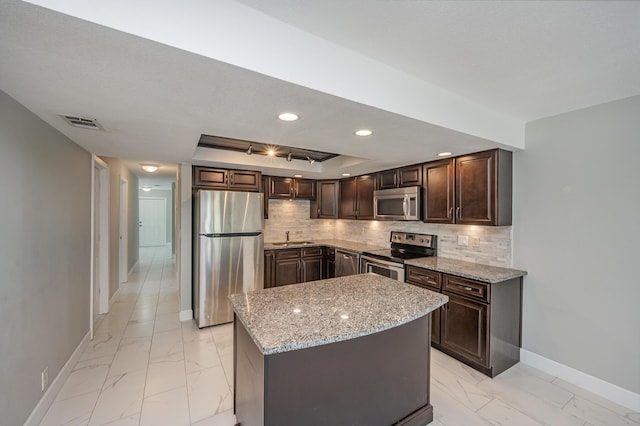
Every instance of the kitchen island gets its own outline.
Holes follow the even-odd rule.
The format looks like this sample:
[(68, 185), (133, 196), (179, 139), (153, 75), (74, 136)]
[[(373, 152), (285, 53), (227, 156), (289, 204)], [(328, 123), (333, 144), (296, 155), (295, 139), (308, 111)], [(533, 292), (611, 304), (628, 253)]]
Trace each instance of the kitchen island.
[(433, 420), (433, 409), (429, 401), (431, 312), (447, 302), (447, 296), (373, 274), (362, 274), (232, 295), (229, 299), (234, 311), (234, 408), (239, 425), (425, 425)]

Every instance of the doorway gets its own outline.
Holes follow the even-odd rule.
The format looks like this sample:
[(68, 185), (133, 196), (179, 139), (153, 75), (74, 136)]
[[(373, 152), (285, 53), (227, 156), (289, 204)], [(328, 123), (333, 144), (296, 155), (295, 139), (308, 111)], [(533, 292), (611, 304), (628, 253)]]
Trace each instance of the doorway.
[(139, 201), (139, 243), (140, 247), (164, 246), (167, 243), (166, 234), (167, 223), (166, 218), (166, 198), (141, 197)]
[(128, 181), (124, 178), (120, 176), (120, 187), (119, 198), (120, 204), (119, 237), (119, 283), (126, 283), (128, 280), (128, 269), (127, 265), (128, 259), (128, 193), (129, 195)]
[(92, 193), (93, 211), (92, 246), (92, 262), (91, 266), (92, 274), (91, 320), (92, 324), (100, 315), (108, 312), (109, 292), (109, 173), (108, 165), (97, 156), (93, 156), (93, 189)]

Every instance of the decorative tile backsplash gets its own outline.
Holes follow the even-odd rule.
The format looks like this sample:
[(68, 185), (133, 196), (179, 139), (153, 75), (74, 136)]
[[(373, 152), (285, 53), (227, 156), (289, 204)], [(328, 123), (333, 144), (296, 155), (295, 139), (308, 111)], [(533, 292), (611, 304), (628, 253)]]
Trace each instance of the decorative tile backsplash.
[[(468, 225), (453, 225), (431, 224), (420, 222), (331, 219), (309, 219), (309, 200), (269, 200), (269, 219), (265, 220), (265, 241), (270, 242), (285, 241), (285, 231), (290, 231), (290, 241), (328, 239), (337, 239), (362, 243), (380, 247), (388, 247), (391, 230), (438, 235), (438, 256), (503, 267), (511, 267), (512, 257), (512, 227), (492, 227)], [(468, 236), (468, 246), (458, 246), (458, 235)], [(479, 247), (472, 247), (472, 237), (479, 237)]]

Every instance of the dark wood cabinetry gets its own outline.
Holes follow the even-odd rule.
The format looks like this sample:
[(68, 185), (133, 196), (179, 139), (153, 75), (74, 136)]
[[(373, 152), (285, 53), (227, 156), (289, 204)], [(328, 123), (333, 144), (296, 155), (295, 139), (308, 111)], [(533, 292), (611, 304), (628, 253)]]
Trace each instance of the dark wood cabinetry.
[(339, 180), (328, 180), (326, 181), (317, 181), (316, 185), (317, 189), (317, 195), (316, 200), (311, 202), (310, 207), (310, 218), (338, 218), (339, 188)]
[(260, 185), (260, 191), (263, 195), (263, 215), (264, 219), (268, 219), (268, 210), (269, 206), (268, 199), (268, 178), (265, 176), (261, 176)]
[(316, 183), (314, 180), (306, 179), (298, 179), (292, 178), (271, 176), (269, 179), (269, 198), (278, 199), (289, 199), (293, 198), (314, 200), (316, 197)]
[(364, 175), (353, 178), (345, 179), (339, 181), (339, 217), (349, 219), (374, 219), (373, 193), (375, 188), (375, 180), (373, 176), (369, 175)]
[[(273, 262), (273, 286), (280, 286), (318, 280), (324, 277), (325, 264), (324, 247), (307, 247), (301, 248), (273, 250), (275, 253), (275, 259)], [(267, 276), (266, 267), (267, 259), (265, 250), (265, 277)]]
[(401, 187), (418, 186), (422, 186), (422, 164), (417, 165), (413, 165), (400, 168), (383, 171), (377, 173), (377, 189), (389, 189)]
[(432, 223), (448, 223), (501, 226), (511, 225), (512, 217), (512, 153), (498, 149), (463, 156), (452, 159), (426, 163), (423, 167), (424, 185), (426, 192), (423, 203), (424, 221)]
[(326, 268), (324, 276), (324, 278), (335, 278), (335, 248), (331, 247), (327, 247), (326, 250)]
[(424, 221), (432, 223), (454, 223), (454, 190), (455, 186), (454, 159), (448, 159), (424, 164), (423, 173), (425, 192), (423, 200), (423, 207)]
[(405, 282), (442, 293), (449, 297), (449, 302), (432, 315), (432, 346), (465, 363), (491, 377), (499, 374), (518, 362), (521, 344), (522, 290), (522, 278), (515, 278), (495, 284), (490, 284), (407, 265)]
[(193, 187), (198, 188), (213, 189), (234, 190), (256, 192), (260, 190), (261, 173), (254, 171), (232, 170), (195, 166), (193, 169)]
[(264, 283), (263, 288), (270, 288), (275, 286), (275, 254), (274, 250), (264, 250)]

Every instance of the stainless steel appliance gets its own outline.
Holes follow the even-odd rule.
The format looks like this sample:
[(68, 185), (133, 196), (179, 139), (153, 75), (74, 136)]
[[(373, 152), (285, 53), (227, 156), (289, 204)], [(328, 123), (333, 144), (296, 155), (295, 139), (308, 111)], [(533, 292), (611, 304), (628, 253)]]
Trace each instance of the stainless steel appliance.
[(387, 249), (363, 252), (361, 262), (361, 272), (366, 273), (371, 272), (404, 282), (405, 275), (404, 270), (404, 260), (422, 257), (436, 256), (437, 246), (437, 235), (410, 233), (391, 231), (391, 248)]
[(357, 252), (352, 252), (340, 249), (335, 249), (335, 276), (337, 277), (358, 274), (360, 270), (360, 256)]
[(380, 220), (420, 220), (421, 193), (422, 189), (418, 186), (410, 187), (379, 190), (374, 191), (374, 218)]
[(194, 195), (193, 282), (193, 304), (194, 316), (199, 328), (233, 321), (233, 314), (227, 299), (229, 294), (240, 293), (263, 288), (263, 265), (264, 247), (263, 224), (263, 194), (255, 193), (224, 191), (200, 190)]

